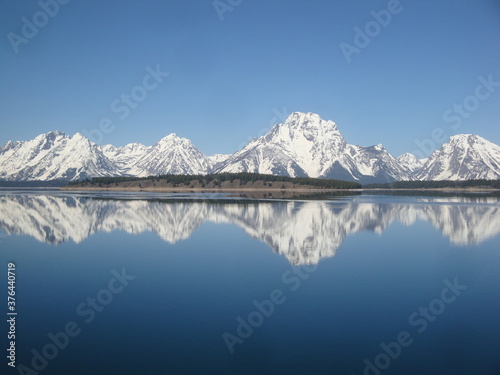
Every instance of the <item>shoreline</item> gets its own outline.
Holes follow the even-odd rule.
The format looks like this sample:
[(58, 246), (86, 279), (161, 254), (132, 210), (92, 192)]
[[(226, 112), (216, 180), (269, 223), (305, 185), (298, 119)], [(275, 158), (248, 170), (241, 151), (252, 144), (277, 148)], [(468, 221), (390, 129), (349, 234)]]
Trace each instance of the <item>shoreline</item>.
[(275, 188), (219, 188), (215, 189), (211, 188), (187, 187), (160, 187), (156, 188), (146, 187), (141, 188), (137, 187), (74, 187), (61, 187), (60, 190), (69, 191), (123, 191), (138, 192), (142, 191), (147, 192), (208, 192), (212, 193), (217, 192), (325, 192), (348, 191), (361, 191), (364, 189), (326, 189), (304, 188), (289, 188), (285, 189)]
[(304, 188), (289, 188), (285, 189), (275, 188), (219, 188), (215, 189), (211, 188), (189, 187), (145, 187), (141, 188), (137, 187), (61, 187), (56, 189), (67, 191), (104, 191), (135, 192), (205, 192), (209, 193), (224, 192), (319, 192), (332, 192), (345, 191), (349, 192), (378, 191), (439, 191), (462, 192), (496, 192), (500, 190), (496, 188), (477, 188), (473, 187), (463, 188), (372, 188), (350, 189), (326, 189)]

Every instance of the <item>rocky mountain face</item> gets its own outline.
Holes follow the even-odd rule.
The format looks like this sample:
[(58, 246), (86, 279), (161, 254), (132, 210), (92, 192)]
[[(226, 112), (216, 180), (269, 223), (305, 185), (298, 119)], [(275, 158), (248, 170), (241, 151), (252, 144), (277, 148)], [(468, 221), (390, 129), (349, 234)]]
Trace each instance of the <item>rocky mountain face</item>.
[(284, 123), (275, 125), (268, 134), (252, 141), (241, 150), (231, 155), (215, 172), (251, 172), (291, 176), (296, 177), (333, 178), (369, 182), (387, 182), (410, 178), (410, 176), (385, 149), (382, 145), (365, 147), (348, 144), (334, 122), (322, 120), (317, 114), (294, 112)]
[(120, 170), (115, 162), (106, 157), (101, 147), (91, 142), (85, 137), (78, 133), (71, 137), (57, 131), (53, 131), (39, 136), (29, 141), (8, 142), (0, 151), (0, 179), (25, 181), (34, 180), (53, 180), (57, 179), (76, 180), (89, 177), (110, 176), (120, 176)]
[(108, 159), (113, 160), (116, 165), (121, 171), (125, 171), (130, 169), (132, 165), (133, 165), (154, 146), (146, 146), (139, 143), (131, 143), (124, 146), (118, 148), (111, 145), (106, 145), (101, 148), (104, 154)]
[(422, 168), (425, 163), (426, 162), (420, 159), (419, 159), (414, 155), (410, 153), (406, 153), (401, 155), (396, 159), (397, 161), (404, 170), (412, 176), (415, 176)]
[(209, 159), (194, 146), (189, 139), (179, 137), (175, 134), (170, 134), (162, 139), (154, 145), (147, 149), (130, 164), (123, 172), (129, 175), (143, 177), (154, 175), (171, 174), (205, 174), (209, 171), (211, 167)]
[(21, 181), (62, 179), (67, 180), (77, 180), (90, 177), (111, 176), (136, 176), (141, 177), (164, 174), (201, 174), (225, 172), (253, 172), (298, 177), (302, 176), (351, 180), (363, 183), (380, 183), (404, 180), (433, 180), (500, 179), (500, 147), (476, 135), (465, 134), (454, 136), (426, 160), (420, 160), (411, 154), (404, 154), (395, 159), (381, 144), (367, 147), (347, 143), (334, 122), (321, 119), (317, 114), (294, 112), (283, 123), (277, 124), (265, 135), (251, 141), (240, 150), (231, 155), (216, 154), (208, 157), (201, 152), (187, 139), (171, 133), (152, 146), (133, 143), (120, 147), (109, 145), (99, 146), (78, 133), (71, 137), (57, 131), (43, 134), (30, 141), (16, 142), (9, 141), (0, 151), (0, 180), (17, 180)]
[(434, 152), (416, 175), (416, 179), (421, 180), (457, 180), (480, 179), (500, 179), (500, 146), (492, 143), (479, 136), (470, 134), (459, 134), (451, 137), (448, 143), (443, 144), (442, 147)]

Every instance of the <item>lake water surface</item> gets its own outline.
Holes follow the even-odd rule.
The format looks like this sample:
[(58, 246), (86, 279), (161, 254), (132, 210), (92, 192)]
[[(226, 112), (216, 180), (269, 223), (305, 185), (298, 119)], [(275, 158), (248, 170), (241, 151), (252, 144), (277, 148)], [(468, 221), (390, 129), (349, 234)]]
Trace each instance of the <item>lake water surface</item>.
[[(3, 355), (1, 373), (88, 374), (383, 374), (500, 374), (500, 198), (492, 194), (363, 193), (277, 200), (220, 194), (76, 193), (58, 191), (0, 190), (0, 253), (3, 285), (0, 294), (5, 318), (7, 311), (7, 263), (16, 264), (16, 370), (6, 365), (10, 361)], [(9, 348), (8, 325), (3, 318), (0, 341), (3, 353)]]

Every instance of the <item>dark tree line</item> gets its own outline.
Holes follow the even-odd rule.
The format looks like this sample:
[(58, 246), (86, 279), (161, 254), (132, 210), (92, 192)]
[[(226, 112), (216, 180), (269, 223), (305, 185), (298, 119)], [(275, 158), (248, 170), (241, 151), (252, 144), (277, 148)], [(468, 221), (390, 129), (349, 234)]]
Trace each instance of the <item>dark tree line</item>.
[(142, 177), (98, 177), (69, 183), (70, 186), (77, 185), (110, 185), (124, 182), (143, 181), (149, 180), (154, 181), (165, 181), (176, 186), (184, 185), (189, 186), (193, 181), (197, 181), (203, 186), (211, 183), (218, 187), (225, 181), (233, 182), (238, 179), (241, 185), (248, 183), (253, 183), (259, 181), (263, 181), (266, 185), (271, 187), (274, 182), (276, 188), (285, 188), (284, 183), (290, 183), (298, 185), (305, 185), (328, 189), (361, 189), (361, 184), (354, 182), (339, 180), (299, 177), (295, 178), (286, 176), (281, 176), (243, 172), (241, 173), (224, 173), (204, 175), (179, 175), (169, 174), (156, 176)]

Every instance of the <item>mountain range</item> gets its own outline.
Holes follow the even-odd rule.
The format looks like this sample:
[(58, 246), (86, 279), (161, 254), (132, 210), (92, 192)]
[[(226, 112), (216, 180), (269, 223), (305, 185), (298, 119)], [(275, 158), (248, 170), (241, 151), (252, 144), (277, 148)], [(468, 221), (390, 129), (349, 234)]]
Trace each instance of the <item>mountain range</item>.
[(334, 122), (321, 119), (318, 114), (294, 112), (282, 123), (276, 124), (267, 134), (251, 141), (240, 150), (230, 155), (217, 154), (210, 156), (205, 155), (194, 146), (190, 140), (178, 136), (174, 133), (166, 136), (152, 146), (133, 143), (120, 147), (95, 144), (80, 133), (70, 136), (58, 131), (51, 131), (28, 141), (10, 141), (0, 149), (0, 180), (15, 181), (50, 180), (76, 180), (94, 177), (113, 176), (133, 176), (142, 177), (165, 174), (201, 174), (227, 172), (250, 172), (298, 177), (329, 178), (356, 181), (362, 183), (375, 183), (408, 180), (443, 180), (500, 179), (500, 147), (477, 135), (463, 134), (453, 136), (427, 159), (419, 159), (414, 155), (407, 153), (395, 158), (380, 144), (366, 147), (347, 143)]

